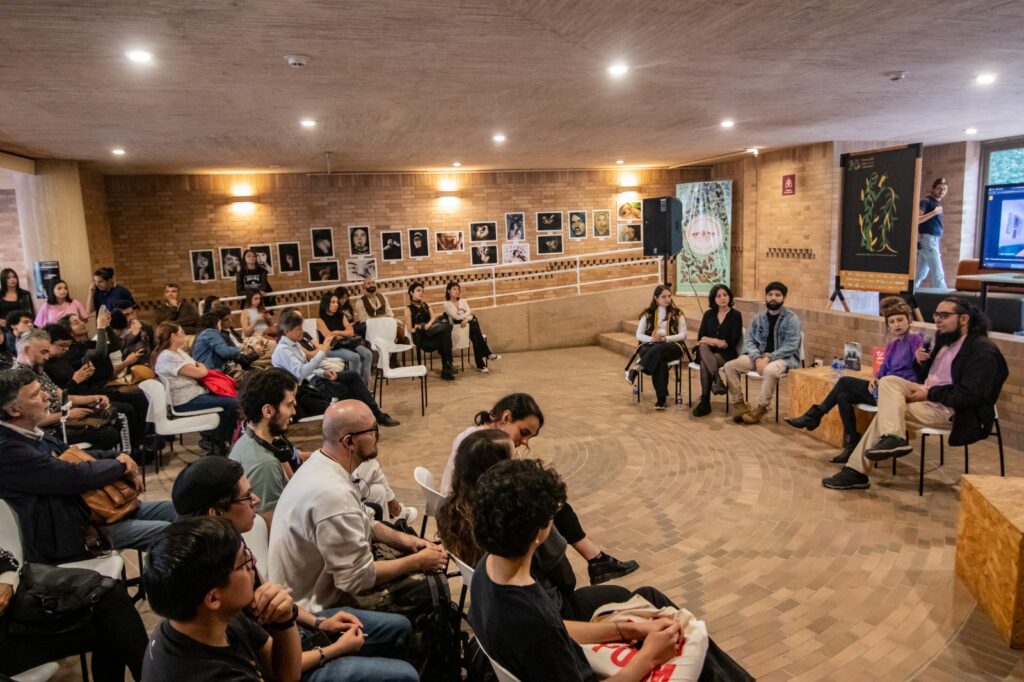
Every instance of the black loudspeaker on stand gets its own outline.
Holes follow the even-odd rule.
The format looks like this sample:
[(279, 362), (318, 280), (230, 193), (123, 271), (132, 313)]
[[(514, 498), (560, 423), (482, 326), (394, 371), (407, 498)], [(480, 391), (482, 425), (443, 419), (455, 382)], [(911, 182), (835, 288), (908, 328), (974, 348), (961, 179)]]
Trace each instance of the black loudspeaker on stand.
[(682, 208), (680, 200), (674, 197), (657, 197), (643, 199), (643, 244), (645, 256), (661, 256), (664, 260), (664, 280), (668, 282), (667, 264), (669, 259), (679, 253), (682, 248)]

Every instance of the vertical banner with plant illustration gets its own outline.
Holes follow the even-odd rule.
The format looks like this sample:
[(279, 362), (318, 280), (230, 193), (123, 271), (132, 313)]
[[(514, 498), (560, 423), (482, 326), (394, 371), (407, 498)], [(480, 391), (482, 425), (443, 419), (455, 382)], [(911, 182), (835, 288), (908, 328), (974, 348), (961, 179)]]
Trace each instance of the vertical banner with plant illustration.
[(715, 283), (729, 283), (730, 273), (730, 262), (732, 202), (732, 180), (677, 184), (676, 188), (682, 207), (681, 227), (682, 231), (682, 249), (677, 257), (677, 293), (707, 293)]
[(921, 171), (921, 144), (916, 144), (892, 150), (842, 155), (841, 162), (843, 171), (842, 196), (840, 270), (840, 286), (844, 289), (869, 291), (896, 292), (903, 290), (914, 276), (914, 263), (919, 180)]

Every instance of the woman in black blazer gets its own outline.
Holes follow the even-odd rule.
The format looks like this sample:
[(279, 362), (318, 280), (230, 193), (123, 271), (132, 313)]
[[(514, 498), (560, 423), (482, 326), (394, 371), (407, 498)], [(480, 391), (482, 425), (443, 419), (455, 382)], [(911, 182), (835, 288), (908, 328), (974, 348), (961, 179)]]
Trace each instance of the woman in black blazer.
[(698, 333), (697, 355), (700, 366), (701, 388), (701, 398), (691, 413), (697, 417), (705, 416), (711, 412), (710, 397), (715, 379), (720, 368), (728, 361), (737, 357), (737, 348), (742, 336), (742, 315), (733, 308), (734, 298), (730, 288), (724, 284), (716, 284), (708, 294), (709, 309), (704, 313)]

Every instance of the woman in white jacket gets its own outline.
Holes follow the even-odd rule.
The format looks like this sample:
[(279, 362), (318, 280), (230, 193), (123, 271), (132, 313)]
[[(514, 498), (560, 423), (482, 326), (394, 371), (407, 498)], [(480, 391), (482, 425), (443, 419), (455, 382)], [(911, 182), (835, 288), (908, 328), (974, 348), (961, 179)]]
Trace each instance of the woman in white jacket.
[(650, 305), (641, 313), (635, 337), (641, 344), (637, 352), (638, 362), (634, 368), (627, 370), (626, 377), (630, 384), (635, 383), (639, 370), (651, 376), (657, 399), (655, 410), (665, 410), (668, 393), (668, 363), (680, 359), (683, 354), (683, 344), (686, 334), (686, 323), (682, 312), (673, 302), (671, 289), (664, 285), (659, 285), (655, 288)]

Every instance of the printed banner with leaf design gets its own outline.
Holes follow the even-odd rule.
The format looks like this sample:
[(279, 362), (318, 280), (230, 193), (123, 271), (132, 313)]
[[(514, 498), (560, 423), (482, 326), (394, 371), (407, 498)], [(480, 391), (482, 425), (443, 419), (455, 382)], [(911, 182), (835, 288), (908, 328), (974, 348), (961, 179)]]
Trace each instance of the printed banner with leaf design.
[(677, 293), (707, 293), (716, 282), (729, 284), (731, 254), (732, 180), (677, 184), (676, 190), (682, 206), (681, 226), (683, 247), (677, 258)]

